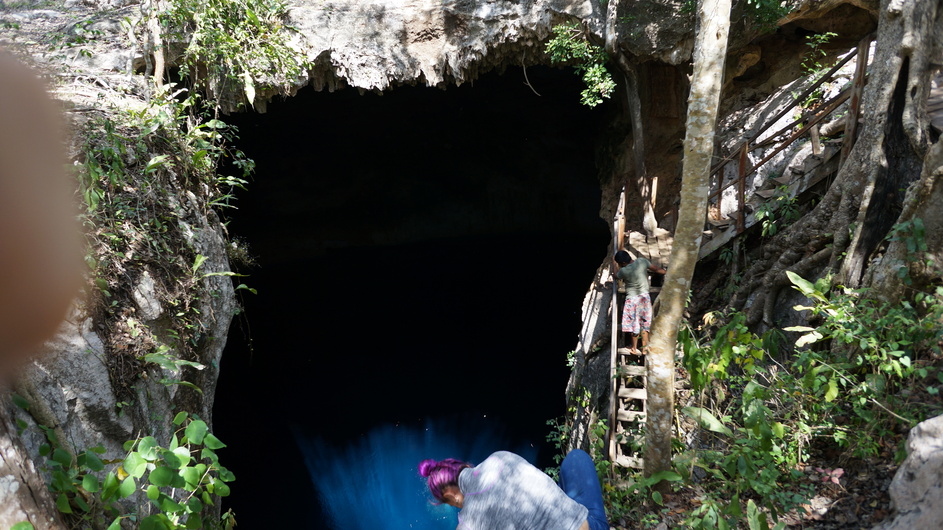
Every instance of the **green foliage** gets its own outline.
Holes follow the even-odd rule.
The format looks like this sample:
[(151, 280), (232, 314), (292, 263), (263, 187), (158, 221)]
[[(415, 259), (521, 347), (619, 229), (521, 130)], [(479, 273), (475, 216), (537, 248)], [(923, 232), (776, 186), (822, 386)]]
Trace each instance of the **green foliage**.
[(711, 529), (734, 528), (741, 524), (754, 528), (780, 527), (779, 516), (802, 505), (811, 494), (803, 494), (793, 470), (804, 458), (803, 448), (807, 440), (807, 431), (793, 423), (794, 404), (792, 398), (798, 385), (789, 375), (769, 366), (781, 343), (781, 334), (773, 332), (758, 337), (747, 328), (745, 316), (740, 313), (710, 314), (704, 320), (715, 330), (711, 336), (700, 338), (688, 327), (678, 337), (684, 352), (683, 366), (690, 373), (693, 390), (710, 396), (717, 410), (692, 406), (683, 408), (682, 413), (696, 422), (705, 433), (698, 448), (686, 450), (674, 462), (690, 476), (696, 468), (711, 481), (700, 499), (701, 505), (685, 517), (686, 527)]
[(775, 29), (777, 21), (789, 13), (794, 4), (799, 3), (792, 0), (746, 0), (746, 7), (745, 14), (757, 22), (763, 28), (767, 30)]
[(550, 56), (552, 63), (560, 63), (573, 64), (577, 73), (581, 75), (583, 81), (587, 88), (581, 92), (581, 103), (590, 107), (595, 107), (610, 97), (617, 86), (605, 66), (608, 61), (608, 56), (602, 48), (591, 43), (587, 39), (579, 24), (574, 22), (558, 25), (553, 28), (554, 37), (548, 42), (545, 50)]
[[(893, 426), (899, 421), (910, 427), (929, 415), (939, 413), (939, 404), (913, 402), (912, 389), (923, 389), (928, 395), (937, 395), (942, 387), (938, 386), (940, 369), (933, 366), (933, 358), (939, 356), (943, 330), (939, 325), (943, 318), (943, 287), (937, 287), (932, 293), (917, 292), (912, 302), (905, 300), (892, 304), (866, 297), (867, 291), (838, 287), (832, 290), (827, 278), (812, 283), (791, 272), (786, 272), (794, 287), (811, 300), (812, 306), (796, 306), (797, 310), (809, 312), (810, 319), (819, 323), (816, 327), (794, 326), (786, 330), (803, 333), (795, 345), (803, 347), (794, 364), (794, 371), (801, 380), (804, 393), (821, 407), (818, 418), (835, 409), (850, 415), (855, 427), (832, 425), (831, 432), (840, 446), (850, 446), (856, 456), (873, 456), (879, 452), (881, 438), (893, 438)], [(815, 349), (820, 344), (828, 348)]]
[(567, 358), (566, 362), (567, 366), (571, 368), (575, 366), (577, 362), (577, 359), (575, 350), (574, 350), (567, 353)]
[[(164, 530), (210, 528), (232, 528), (234, 521), (231, 512), (218, 517), (214, 508), (217, 498), (230, 495), (229, 483), (236, 477), (218, 461), (217, 451), (227, 446), (208, 431), (206, 423), (196, 416), (181, 411), (172, 420), (176, 429), (166, 446), (161, 446), (153, 436), (147, 436), (126, 442), (124, 458), (104, 459), (105, 447), (97, 446), (75, 454), (61, 443), (53, 429), (37, 424), (48, 441), (39, 448), (39, 455), (45, 458), (45, 470), (49, 475), (48, 485), (58, 510), (74, 527), (88, 527), (120, 529), (122, 520), (128, 520), (142, 529), (150, 528)], [(129, 512), (121, 501), (136, 493), (142, 494), (153, 507), (145, 513)], [(15, 528), (32, 529), (19, 523)]]
[[(87, 130), (83, 161), (77, 176), (85, 206), (83, 218), (89, 240), (87, 262), (91, 271), (91, 289), (99, 294), (96, 308), (107, 320), (106, 333), (122, 348), (105, 359), (116, 388), (122, 391), (118, 403), (133, 403), (129, 387), (149, 363), (173, 372), (173, 376), (159, 379), (165, 384), (185, 386), (199, 392), (196, 386), (176, 376), (182, 369), (202, 369), (195, 356), (200, 342), (206, 339), (207, 328), (198, 308), (200, 299), (212, 294), (205, 292), (205, 278), (219, 275), (238, 276), (230, 271), (195, 274), (191, 267), (202, 257), (191, 246), (187, 217), (203, 212), (181, 207), (178, 197), (189, 194), (210, 207), (230, 207), (235, 188), (243, 188), (255, 164), (240, 151), (229, 146), (238, 131), (213, 116), (196, 94), (179, 100), (159, 92), (147, 107), (94, 121)], [(170, 318), (169, 329), (150, 330), (146, 324), (129, 316), (135, 306), (127, 274), (160, 271), (154, 278), (156, 296)], [(241, 174), (227, 175), (217, 170), (225, 160)]]
[[(809, 48), (807, 52), (803, 57), (801, 68), (805, 75), (816, 80), (816, 81), (824, 75), (829, 66), (821, 61), (828, 55), (823, 48), (832, 39), (838, 35), (832, 32), (824, 32), (826, 33), (815, 34), (807, 36), (805, 44)], [(823, 83), (807, 97), (805, 101), (801, 102), (801, 108), (806, 109), (813, 108), (823, 100), (826, 88), (826, 84)]]
[(801, 64), (803, 70), (807, 75), (816, 76), (822, 73), (829, 66), (821, 62), (827, 55), (823, 47), (829, 43), (831, 39), (838, 36), (835, 32), (825, 32), (809, 35), (807, 35), (805, 44), (809, 49), (807, 53), (803, 56), (803, 60)]
[(183, 54), (184, 63), (182, 75), (200, 75), (210, 93), (223, 100), (240, 100), (242, 94), (251, 106), (254, 102), (258, 89), (288, 87), (304, 77), (309, 65), (300, 53), (289, 45), (289, 32), (293, 29), (284, 25), (289, 9), (288, 3), (278, 0), (171, 0), (169, 9), (159, 15), (166, 41), (189, 41)]
[(890, 241), (901, 241), (905, 246), (908, 256), (907, 265), (902, 265), (897, 269), (897, 274), (904, 284), (910, 286), (914, 284), (910, 274), (910, 265), (918, 263), (928, 268), (934, 266), (934, 260), (927, 252), (928, 248), (925, 239), (925, 229), (922, 219), (916, 218), (905, 222), (897, 224), (892, 227)]
[(780, 229), (780, 225), (787, 225), (801, 218), (796, 196), (790, 197), (788, 187), (784, 185), (779, 187), (775, 195), (769, 200), (765, 202), (756, 210), (755, 217), (761, 224), (761, 232), (764, 237), (771, 237), (777, 233)]

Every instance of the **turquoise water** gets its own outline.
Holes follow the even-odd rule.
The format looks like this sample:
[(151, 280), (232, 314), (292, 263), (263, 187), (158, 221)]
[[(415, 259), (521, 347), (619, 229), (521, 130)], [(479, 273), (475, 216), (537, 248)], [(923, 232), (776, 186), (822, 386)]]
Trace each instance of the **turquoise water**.
[(375, 428), (355, 442), (342, 447), (332, 446), (325, 442), (296, 432), (296, 438), (315, 486), (328, 528), (348, 530), (364, 529), (379, 530), (420, 529), (424, 530), (455, 529), (457, 525), (457, 510), (447, 505), (435, 505), (422, 477), (417, 473), (418, 463), (427, 457), (439, 460), (450, 457), (477, 463), (496, 450), (512, 450), (534, 464), (538, 449), (529, 443), (514, 443), (501, 426), (485, 418), (473, 420), (429, 420), (416, 425), (385, 425)]

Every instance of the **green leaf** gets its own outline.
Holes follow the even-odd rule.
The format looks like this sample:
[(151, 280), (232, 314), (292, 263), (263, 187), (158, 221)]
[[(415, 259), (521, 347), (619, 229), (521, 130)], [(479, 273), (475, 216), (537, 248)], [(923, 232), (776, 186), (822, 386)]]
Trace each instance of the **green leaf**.
[(152, 484), (159, 487), (165, 487), (170, 485), (176, 473), (170, 468), (161, 466), (154, 469), (148, 476), (148, 481)]
[(137, 485), (134, 476), (129, 476), (120, 483), (117, 489), (117, 494), (119, 498), (126, 498), (134, 493), (137, 487)]
[(823, 338), (823, 335), (817, 331), (812, 331), (812, 332), (802, 336), (796, 342), (796, 348), (800, 347), (817, 342)]
[(95, 493), (99, 491), (100, 485), (98, 477), (94, 475), (90, 474), (83, 475), (82, 484), (82, 488), (91, 493)]
[(115, 494), (118, 488), (119, 483), (114, 471), (110, 471), (106, 476), (105, 480), (102, 487), (102, 500), (107, 501)]
[(184, 507), (168, 496), (162, 495), (159, 501), (159, 505), (162, 511), (167, 512), (174, 513), (178, 513), (184, 511)]
[(30, 405), (28, 401), (23, 397), (15, 393), (11, 395), (13, 403), (18, 407), (26, 411), (30, 411)]
[(63, 468), (67, 468), (71, 467), (72, 463), (72, 455), (66, 451), (57, 447), (53, 452), (52, 456), (52, 460), (60, 464)]
[[(672, 471), (660, 471), (653, 474), (647, 479), (652, 485), (662, 481), (675, 482), (681, 481), (683, 477), (677, 473)], [(235, 480), (235, 477), (229, 478), (224, 478), (224, 470), (229, 476), (233, 475), (227, 471), (229, 470), (221, 467), (220, 472), (220, 479), (228, 481)]]
[(83, 511), (87, 513), (90, 509), (88, 504), (82, 497), (77, 495), (73, 498), (73, 502)]
[[(203, 528), (203, 523), (200, 517), (196, 514), (191, 514), (187, 519), (186, 523), (184, 528), (188, 530), (195, 530)], [(196, 500), (195, 498), (191, 500)]]
[(56, 500), (56, 505), (58, 510), (62, 513), (68, 514), (73, 513), (68, 498), (65, 493), (60, 493)]
[(225, 497), (230, 495), (230, 487), (226, 484), (218, 481), (215, 485), (215, 494), (221, 497)]
[(188, 416), (188, 413), (184, 411), (181, 411), (174, 417), (173, 424), (177, 426), (179, 426), (185, 421)]
[(785, 435), (785, 426), (780, 422), (774, 422), (772, 425), (772, 431), (774, 435), (778, 438), (782, 439)]
[(248, 287), (246, 284), (240, 284), (234, 289), (237, 290), (247, 290), (253, 294), (258, 294), (256, 289)]
[(698, 407), (683, 407), (682, 412), (696, 421), (701, 427), (710, 431), (726, 434), (728, 436), (733, 436), (732, 431), (724, 425), (706, 409)]
[(155, 438), (151, 436), (146, 436), (140, 440), (138, 447), (138, 451), (145, 460), (152, 461), (158, 459), (157, 449), (159, 446)]
[(186, 467), (181, 472), (186, 484), (186, 489), (189, 491), (193, 491), (200, 485), (202, 478), (202, 472), (195, 467)]
[(186, 427), (186, 437), (191, 443), (202, 444), (208, 431), (206, 423), (201, 420), (194, 420)]
[(175, 454), (177, 460), (176, 470), (182, 468), (188, 465), (190, 461), (190, 453), (188, 448), (184, 447), (178, 447), (169, 454)]
[(813, 284), (792, 271), (786, 271), (787, 276), (797, 289), (798, 290), (808, 297), (813, 298), (821, 298), (818, 294)]
[(179, 385), (187, 387), (192, 389), (196, 391), (202, 395), (203, 393), (202, 389), (190, 382), (182, 380), (165, 378), (160, 380), (160, 383), (168, 386), (175, 385)]
[(148, 486), (146, 494), (148, 499), (156, 501), (160, 497), (160, 492), (159, 488), (155, 485), (152, 484)]
[(107, 530), (121, 530), (121, 521), (123, 517), (120, 516), (115, 518), (113, 522), (108, 526)]
[(154, 172), (158, 168), (166, 165), (166, 162), (169, 157), (168, 155), (158, 155), (151, 158), (148, 162), (145, 169), (145, 175)]
[[(662, 471), (652, 475), (649, 480), (655, 480), (659, 481), (663, 480), (670, 481), (677, 481), (681, 480), (681, 476), (676, 473), (669, 471)], [(218, 466), (218, 473), (219, 479), (225, 482), (230, 482), (235, 480), (235, 475), (229, 470), (222, 466)]]
[(135, 451), (130, 453), (125, 459), (122, 466), (125, 472), (129, 475), (136, 478), (141, 478), (146, 471), (148, 462), (143, 458), (139, 452)]
[(243, 72), (243, 79), (246, 97), (250, 105), (254, 105), (255, 95), (256, 94), (254, 81), (249, 73), (250, 72)]
[(207, 433), (205, 437), (203, 442), (206, 447), (213, 450), (217, 450), (226, 447), (226, 444), (220, 441), (216, 436), (211, 433)]
[(200, 459), (208, 459), (215, 464), (218, 464), (218, 457), (214, 451), (208, 448), (204, 448), (201, 452)]
[(198, 254), (193, 265), (192, 270), (193, 274), (195, 274), (199, 268), (203, 265), (208, 258), (202, 254)]
[(34, 526), (28, 521), (19, 522), (11, 526), (9, 530), (35, 530)]
[(660, 506), (663, 506), (663, 499), (661, 493), (657, 491), (652, 491), (651, 495), (654, 502)]
[(826, 402), (830, 402), (837, 398), (838, 394), (838, 388), (836, 379), (834, 378), (828, 380), (828, 388), (825, 394), (825, 398)]
[(762, 514), (758, 509), (754, 501), (751, 498), (747, 503), (747, 516), (749, 528), (751, 530), (767, 530), (768, 526), (765, 520), (765, 514)]
[(171, 451), (167, 451), (163, 453), (163, 461), (165, 466), (171, 469), (178, 469), (184, 465), (181, 461), (179, 457), (175, 452)]
[(161, 514), (154, 514), (156, 515), (151, 515), (141, 520), (139, 530), (172, 530), (173, 528), (168, 521), (165, 521), (166, 517)]
[(104, 470), (104, 464), (98, 457), (95, 453), (91, 452), (85, 452), (81, 454), (84, 456), (84, 463), (85, 467), (92, 471), (100, 471)]
[(195, 497), (191, 497), (187, 502), (187, 506), (191, 513), (195, 514), (199, 514), (203, 509), (203, 503), (199, 499)]

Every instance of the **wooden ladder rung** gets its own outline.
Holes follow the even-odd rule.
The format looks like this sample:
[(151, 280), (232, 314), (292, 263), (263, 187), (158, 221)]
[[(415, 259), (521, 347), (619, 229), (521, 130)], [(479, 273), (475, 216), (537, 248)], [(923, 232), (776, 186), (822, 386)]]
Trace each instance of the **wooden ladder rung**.
[(642, 388), (623, 388), (618, 390), (618, 396), (621, 398), (641, 400), (647, 399), (647, 393), (646, 389)]
[(617, 421), (623, 421), (644, 420), (645, 416), (645, 412), (635, 411), (620, 410), (617, 413)]
[(627, 365), (621, 365), (618, 369), (619, 373), (624, 376), (647, 376), (647, 370), (645, 366)]
[(644, 463), (643, 459), (635, 457), (631, 457), (623, 455), (617, 455), (616, 459), (615, 464), (622, 467), (628, 467), (638, 469), (644, 469)]

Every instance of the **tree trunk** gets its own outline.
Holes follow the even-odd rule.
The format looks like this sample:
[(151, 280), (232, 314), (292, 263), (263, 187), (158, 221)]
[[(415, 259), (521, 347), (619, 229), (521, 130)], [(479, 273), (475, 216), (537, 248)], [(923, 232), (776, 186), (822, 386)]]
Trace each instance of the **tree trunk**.
[[(836, 283), (872, 286), (886, 299), (896, 298), (892, 291), (901, 289), (894, 270), (870, 271), (867, 266), (878, 262), (882, 268), (899, 266), (886, 257), (879, 260), (883, 243), (894, 223), (910, 220), (918, 210), (932, 222), (940, 222), (927, 201), (930, 196), (929, 182), (905, 201), (901, 191), (912, 185), (922, 173), (930, 180), (936, 168), (924, 167), (931, 140), (926, 102), (932, 76), (941, 55), (939, 36), (943, 30), (943, 0), (916, 2), (884, 0), (881, 7), (873, 61), (862, 99), (863, 121), (857, 141), (828, 191), (808, 214), (770, 239), (752, 259), (729, 306), (746, 312), (748, 325), (776, 326), (773, 316), (780, 290), (790, 285), (785, 274), (787, 270), (809, 278), (818, 278), (828, 271), (839, 272)], [(703, 291), (698, 302), (706, 306), (710, 296)], [(935, 233), (940, 228), (926, 225), (926, 234)], [(894, 259), (908, 261), (898, 250)]]
[[(605, 20), (605, 50), (624, 75), (627, 109), (629, 113), (632, 129), (632, 154), (635, 177), (635, 186), (642, 200), (642, 214), (641, 223), (648, 235), (653, 236), (657, 227), (657, 222), (652, 204), (652, 187), (646, 173), (644, 131), (642, 119), (641, 100), (639, 92), (638, 76), (635, 67), (618, 47), (618, 35), (616, 21), (620, 4), (620, 0), (610, 0), (607, 5)], [(626, 188), (629, 183), (626, 179)]]
[(647, 436), (645, 455), (645, 472), (647, 476), (671, 468), (672, 423), (674, 406), (674, 366), (677, 335), (688, 295), (701, 242), (709, 190), (709, 176), (728, 37), (731, 5), (730, 0), (702, 0), (699, 4), (699, 22), (694, 53), (694, 68), (689, 99), (682, 171), (681, 200), (670, 260), (670, 267), (660, 295), (660, 309), (654, 323), (648, 366)]
[(59, 514), (44, 482), (20, 443), (13, 418), (12, 407), (8, 393), (0, 397), (0, 528), (10, 528), (16, 523), (29, 521), (36, 530), (56, 530), (66, 528), (59, 519)]

